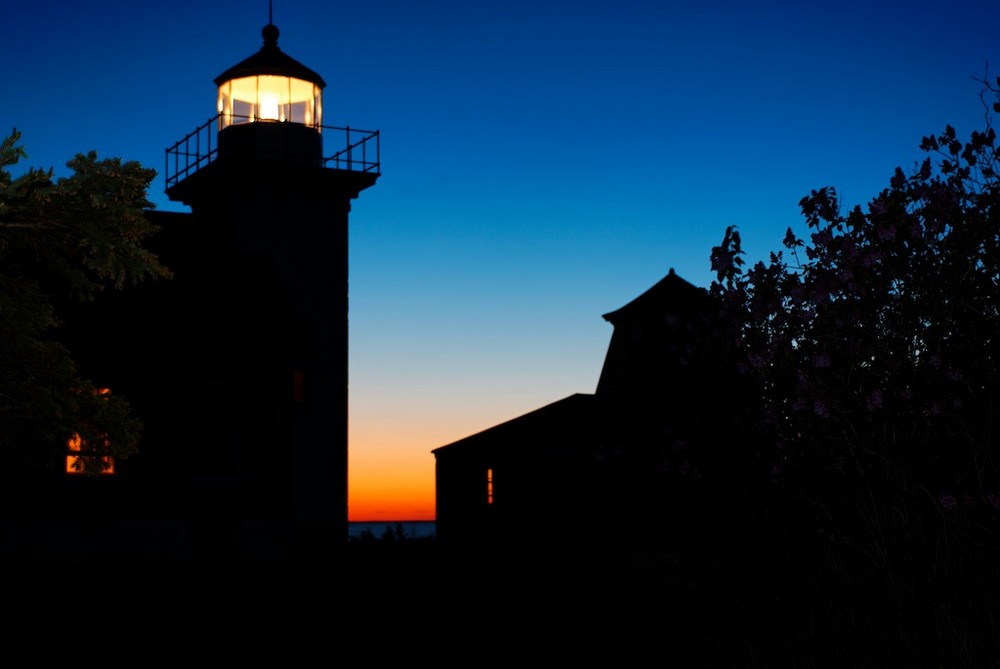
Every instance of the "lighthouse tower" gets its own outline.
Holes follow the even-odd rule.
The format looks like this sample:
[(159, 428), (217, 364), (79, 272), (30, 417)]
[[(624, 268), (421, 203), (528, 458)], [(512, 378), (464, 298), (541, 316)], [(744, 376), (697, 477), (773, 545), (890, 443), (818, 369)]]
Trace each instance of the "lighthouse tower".
[[(213, 324), (220, 334), (204, 333), (213, 343), (204, 351), (219, 381), (219, 395), (213, 399), (211, 389), (200, 410), (216, 427), (208, 429), (230, 443), (217, 458), (227, 462), (215, 468), (225, 480), (227, 468), (254, 480), (240, 505), (243, 510), (259, 505), (291, 521), (297, 531), (346, 537), (347, 509), (348, 295), (348, 219), (352, 201), (380, 176), (379, 132), (324, 125), (324, 78), (278, 48), (279, 29), (270, 23), (263, 28), (261, 49), (217, 76), (216, 115), (166, 150), (166, 193), (170, 199), (191, 207), (188, 237), (199, 240), (182, 264), (196, 268), (180, 278), (189, 284), (202, 282), (211, 298), (193, 297), (204, 313), (200, 323)], [(226, 432), (235, 421), (240, 425), (237, 436)], [(218, 439), (203, 446), (211, 454)]]

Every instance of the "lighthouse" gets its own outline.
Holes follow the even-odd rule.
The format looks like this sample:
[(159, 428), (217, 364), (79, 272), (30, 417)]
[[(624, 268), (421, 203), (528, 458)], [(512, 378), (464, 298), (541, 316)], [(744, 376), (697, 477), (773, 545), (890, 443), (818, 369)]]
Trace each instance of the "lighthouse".
[[(224, 330), (204, 352), (219, 381), (217, 398), (210, 391), (199, 411), (215, 425), (208, 432), (224, 437), (231, 423), (240, 422), (239, 437), (216, 454), (211, 438), (199, 433), (206, 452), (233, 463), (230, 473), (221, 465), (217, 479), (247, 477), (238, 513), (261, 507), (265, 515), (278, 516), (303, 536), (347, 537), (348, 272), (348, 221), (352, 201), (380, 177), (379, 132), (325, 125), (323, 93), (326, 83), (320, 75), (285, 53), (278, 45), (279, 29), (270, 22), (263, 29), (260, 50), (216, 76), (215, 115), (166, 150), (166, 193), (170, 199), (191, 207), (188, 238), (195, 240), (193, 274), (183, 277), (206, 322)], [(198, 282), (205, 282), (207, 300), (198, 294)], [(240, 399), (222, 396), (228, 391), (236, 391)], [(217, 506), (222, 513), (228, 508), (224, 498)]]
[[(348, 288), (348, 221), (353, 201), (380, 178), (379, 132), (331, 125), (324, 78), (281, 50), (278, 28), (268, 21), (259, 50), (215, 77), (216, 95), (201, 102), (209, 118), (165, 149), (165, 188), (168, 198), (191, 209), (185, 213), (147, 209), (142, 214), (158, 229), (146, 244), (173, 276), (99, 294), (87, 305), (68, 300), (55, 335), (72, 352), (81, 377), (91, 379), (101, 394), (128, 402), (139, 436), (138, 452), (120, 461), (88, 454), (88, 444), (76, 437), (52, 449), (52, 467), (8, 480), (1, 496), (9, 513), (0, 545), (0, 556), (106, 564), (119, 560), (206, 558), (211, 561), (322, 558), (347, 544)], [(87, 476), (96, 462), (100, 476)]]

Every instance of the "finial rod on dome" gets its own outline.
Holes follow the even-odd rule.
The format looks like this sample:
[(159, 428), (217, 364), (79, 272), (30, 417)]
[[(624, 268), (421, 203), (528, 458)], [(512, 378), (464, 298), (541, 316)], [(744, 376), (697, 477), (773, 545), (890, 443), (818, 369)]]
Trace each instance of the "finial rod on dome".
[[(264, 44), (259, 51), (224, 72), (214, 80), (218, 88), (217, 108), (219, 113), (219, 132), (226, 130), (231, 126), (263, 122), (290, 122), (308, 127), (318, 135), (322, 126), (322, 93), (325, 83), (320, 75), (282, 52), (278, 45), (279, 29), (272, 23), (268, 23), (261, 32)], [(269, 13), (273, 19), (273, 1), (269, 0)]]
[(273, 0), (269, 0), (269, 22), (262, 30), (262, 36), (264, 40), (264, 46), (269, 47), (276, 48), (279, 34), (279, 30), (273, 23)]

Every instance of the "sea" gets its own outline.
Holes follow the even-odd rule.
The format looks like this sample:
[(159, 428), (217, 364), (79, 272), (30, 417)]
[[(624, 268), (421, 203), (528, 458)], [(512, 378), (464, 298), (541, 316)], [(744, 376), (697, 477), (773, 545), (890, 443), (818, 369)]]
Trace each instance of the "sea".
[(436, 528), (435, 521), (368, 521), (364, 522), (348, 522), (348, 538), (360, 538), (365, 531), (370, 531), (376, 539), (380, 539), (387, 531), (394, 532), (397, 525), (401, 526), (405, 538), (434, 538)]

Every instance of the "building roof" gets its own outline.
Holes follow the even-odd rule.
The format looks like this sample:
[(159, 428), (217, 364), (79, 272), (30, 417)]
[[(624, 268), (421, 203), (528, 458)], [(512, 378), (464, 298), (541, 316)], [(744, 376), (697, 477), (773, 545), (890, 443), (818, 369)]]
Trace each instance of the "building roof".
[(671, 267), (669, 273), (657, 283), (621, 308), (603, 315), (604, 319), (615, 325), (645, 321), (652, 317), (661, 317), (665, 312), (688, 313), (704, 309), (707, 305), (709, 297), (707, 292), (680, 278)]
[[(616, 327), (624, 325), (628, 336), (612, 336), (596, 394), (574, 394), (530, 412), (433, 450), (435, 454), (447, 448), (450, 453), (469, 449), (501, 447), (505, 450), (517, 445), (531, 446), (545, 440), (545, 435), (562, 441), (575, 436), (581, 444), (589, 443), (596, 433), (604, 429), (610, 416), (616, 411), (615, 405), (602, 401), (621, 391), (635, 397), (664, 387), (674, 388), (678, 382), (677, 371), (670, 363), (675, 363), (676, 351), (671, 346), (671, 339), (664, 340), (664, 315), (673, 314), (686, 323), (705, 313), (714, 304), (708, 292), (679, 277), (671, 267), (666, 276), (646, 291), (622, 307), (602, 316)], [(647, 331), (648, 335), (637, 340), (631, 330)]]
[[(585, 434), (591, 434), (598, 424), (597, 400), (593, 394), (576, 393), (535, 410), (431, 451), (436, 454), (445, 449), (450, 451), (481, 447), (485, 445), (502, 445), (505, 449), (512, 444), (533, 445), (545, 440), (538, 438), (548, 433), (558, 432), (564, 438), (569, 432)], [(531, 439), (519, 438), (519, 435), (530, 435)]]
[(218, 85), (230, 80), (247, 76), (262, 75), (270, 75), (287, 76), (311, 82), (323, 88), (326, 84), (322, 77), (317, 73), (283, 52), (277, 45), (279, 29), (271, 23), (263, 28), (262, 33), (264, 44), (258, 52), (230, 68), (215, 78), (214, 82)]

